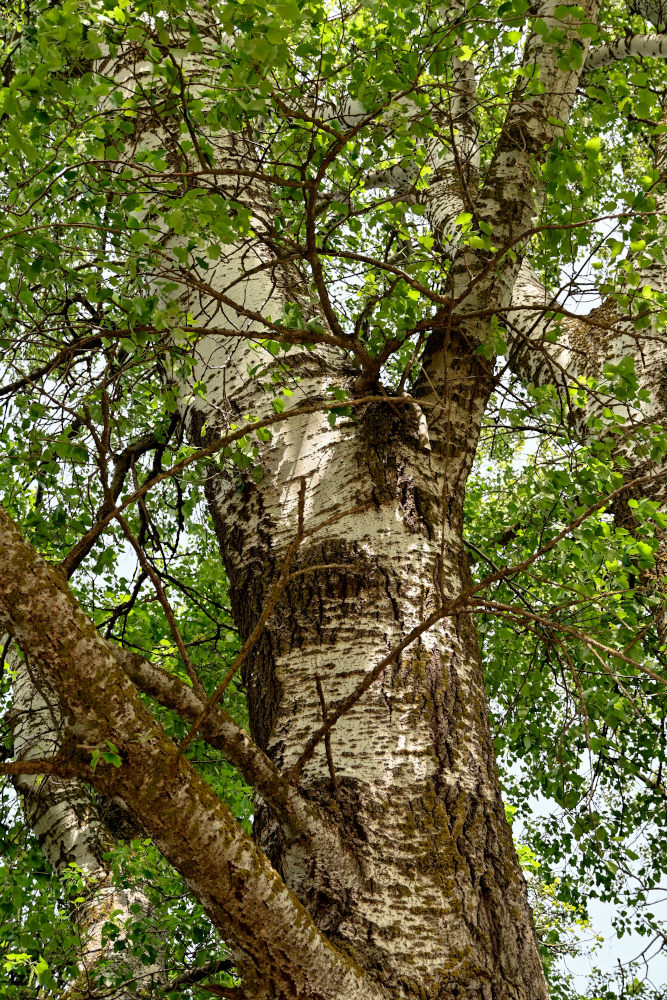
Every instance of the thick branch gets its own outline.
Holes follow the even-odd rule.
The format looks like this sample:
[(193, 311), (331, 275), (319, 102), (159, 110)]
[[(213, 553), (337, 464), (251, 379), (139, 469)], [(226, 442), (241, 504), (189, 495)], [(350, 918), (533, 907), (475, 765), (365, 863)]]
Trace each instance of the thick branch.
[(59, 697), (71, 738), (88, 746), (110, 740), (119, 748), (123, 762), (120, 768), (99, 763), (89, 781), (101, 793), (121, 802), (152, 838), (168, 860), (185, 879), (217, 928), (246, 954), (249, 973), (276, 985), (276, 996), (285, 996), (287, 982), (292, 996), (312, 1000), (379, 1000), (382, 991), (373, 987), (355, 961), (334, 948), (212, 789), (184, 759), (144, 706), (138, 691), (121, 669), (112, 646), (103, 639), (68, 590), (60, 572), (46, 564), (24, 540), (14, 522), (0, 510), (0, 619)]
[[(526, 73), (518, 79), (478, 204), (479, 217), (492, 227), (494, 244), (502, 247), (517, 246), (531, 234), (543, 200), (543, 188), (536, 169), (544, 160), (553, 141), (569, 118), (586, 55), (589, 40), (580, 38), (580, 21), (573, 16), (561, 17), (562, 6), (552, 0), (543, 0), (536, 12), (536, 27), (527, 39), (522, 62)], [(513, 266), (507, 259), (499, 277), (483, 257), (473, 268), (471, 260), (461, 269), (458, 283), (467, 308), (473, 308), (481, 298), (488, 303), (490, 293), (501, 309), (508, 306), (520, 265), (519, 257)], [(562, 32), (562, 42), (555, 44), (536, 29), (543, 23)], [(582, 6), (588, 19), (596, 21), (600, 0), (591, 0)], [(572, 54), (563, 69), (563, 49), (567, 46)], [(539, 88), (533, 82), (539, 78)]]
[[(522, 380), (537, 385), (554, 384), (566, 389), (567, 382), (575, 375), (571, 368), (571, 354), (569, 348), (568, 323), (557, 315), (558, 304), (541, 282), (528, 261), (524, 259), (512, 292), (512, 307), (506, 315), (510, 367)], [(554, 343), (554, 336), (557, 332), (558, 336)]]

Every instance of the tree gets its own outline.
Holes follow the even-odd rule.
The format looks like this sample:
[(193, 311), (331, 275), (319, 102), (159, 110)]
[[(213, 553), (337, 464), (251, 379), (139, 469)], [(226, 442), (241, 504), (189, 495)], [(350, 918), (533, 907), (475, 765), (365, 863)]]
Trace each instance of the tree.
[[(599, 4), (372, 2), (335, 7), (297, 1), (33, 3), (9, 17), (4, 47), (2, 297), (5, 400), (0, 609), (12, 695), (13, 759), (2, 766), (22, 795), (25, 816), (65, 889), (50, 918), (69, 958), (46, 960), (38, 931), (4, 963), (12, 996), (37, 988), (73, 997), (220, 996), (249, 998), (531, 1000), (549, 995), (538, 943), (497, 775), (516, 804), (538, 788), (565, 810), (565, 820), (534, 830), (547, 878), (578, 842), (578, 863), (594, 886), (563, 880), (560, 895), (577, 904), (587, 892), (629, 901), (643, 930), (661, 933), (654, 915), (640, 910), (666, 866), (662, 841), (665, 693), (663, 601), (665, 437), (665, 121), (667, 36), (646, 29), (662, 15)], [(585, 267), (604, 304), (575, 315), (559, 294), (563, 266)], [(540, 442), (519, 478), (517, 455), (527, 434)], [(253, 837), (249, 836), (246, 785), (253, 789)], [(476, 451), (492, 463), (470, 478)]]

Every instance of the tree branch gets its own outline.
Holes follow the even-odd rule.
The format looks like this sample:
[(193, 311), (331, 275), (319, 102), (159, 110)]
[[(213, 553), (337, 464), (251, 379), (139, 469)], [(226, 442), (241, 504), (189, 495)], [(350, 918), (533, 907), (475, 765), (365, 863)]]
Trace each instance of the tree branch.
[(64, 778), (80, 777), (83, 769), (81, 765), (74, 765), (69, 761), (61, 757), (46, 758), (10, 761), (0, 763), (0, 775), (14, 776), (23, 775), (53, 775)]
[[(118, 768), (99, 762), (89, 781), (101, 793), (123, 804), (189, 885), (216, 927), (245, 954), (248, 973), (265, 983), (291, 981), (296, 996), (319, 1000), (380, 1000), (383, 992), (371, 983), (359, 965), (332, 945), (224, 804), (190, 764), (177, 756), (177, 749), (146, 709), (135, 686), (121, 669), (113, 647), (102, 638), (69, 591), (60, 571), (50, 566), (29, 546), (10, 517), (0, 508), (0, 619), (57, 695), (66, 715), (67, 730), (75, 742), (91, 745), (110, 740), (119, 750), (123, 764)], [(86, 760), (74, 744), (73, 760)]]
[[(479, 217), (492, 226), (494, 242), (500, 246), (516, 246), (521, 253), (521, 243), (527, 240), (542, 205), (544, 194), (542, 183), (536, 181), (536, 165), (543, 162), (554, 140), (567, 122), (574, 101), (589, 43), (580, 37), (580, 21), (571, 15), (561, 16), (562, 6), (554, 0), (542, 0), (535, 12), (535, 27), (527, 38), (522, 63), (528, 72), (517, 80), (500, 136), (478, 200)], [(475, 260), (476, 274), (471, 282), (465, 260), (459, 267), (460, 280), (468, 305), (474, 308), (480, 298), (489, 299), (489, 282), (493, 283), (493, 295), (502, 307), (507, 306), (520, 266), (520, 257), (514, 266), (505, 259), (501, 282), (494, 274), (487, 276)], [(555, 46), (537, 29), (541, 23), (562, 32), (562, 44), (569, 46), (575, 56), (563, 66), (561, 45)], [(600, 0), (588, 0), (582, 5), (587, 18), (596, 21)], [(539, 73), (540, 89), (531, 93), (531, 79), (536, 79)], [(481, 276), (483, 281), (476, 283), (475, 279)]]
[(667, 34), (635, 34), (627, 36), (608, 45), (601, 46), (589, 52), (584, 65), (583, 76), (612, 63), (629, 57), (652, 58), (667, 58)]
[[(513, 288), (511, 306), (506, 316), (509, 350), (509, 367), (521, 378), (536, 385), (553, 384), (563, 386), (576, 374), (572, 371), (567, 324), (562, 317), (554, 316), (552, 310), (558, 309), (558, 303), (541, 282), (529, 262), (524, 259)], [(560, 325), (564, 335), (555, 342), (551, 338)]]

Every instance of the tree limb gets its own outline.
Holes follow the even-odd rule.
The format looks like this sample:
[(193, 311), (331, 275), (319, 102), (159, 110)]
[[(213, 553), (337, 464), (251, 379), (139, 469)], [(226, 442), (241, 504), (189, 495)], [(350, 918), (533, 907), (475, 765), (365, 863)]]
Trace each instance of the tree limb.
[(667, 34), (636, 34), (626, 36), (608, 45), (601, 46), (590, 51), (585, 61), (583, 75), (584, 76), (612, 63), (629, 57), (652, 58), (667, 58)]
[(96, 744), (111, 740), (123, 758), (120, 768), (99, 763), (89, 781), (100, 793), (122, 803), (185, 880), (217, 928), (244, 953), (247, 973), (260, 981), (292, 982), (295, 997), (313, 1000), (379, 1000), (383, 995), (352, 958), (335, 949), (215, 792), (184, 759), (144, 706), (138, 691), (120, 667), (112, 646), (103, 639), (70, 593), (60, 572), (46, 563), (23, 538), (11, 518), (0, 509), (0, 619), (58, 696), (74, 746), (73, 758), (85, 759), (75, 744)]

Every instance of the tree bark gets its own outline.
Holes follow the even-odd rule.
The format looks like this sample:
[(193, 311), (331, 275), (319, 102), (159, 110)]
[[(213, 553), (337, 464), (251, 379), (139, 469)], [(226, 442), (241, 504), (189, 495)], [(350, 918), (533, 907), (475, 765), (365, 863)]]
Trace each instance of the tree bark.
[[(295, 419), (281, 426), (262, 455), (262, 482), (214, 474), (209, 482), (210, 503), (231, 587), (234, 613), (244, 639), (251, 634), (285, 564), (291, 559), (289, 579), (245, 669), (253, 737), (283, 771), (292, 772), (303, 750), (332, 707), (342, 703), (408, 633), (471, 584), (462, 543), (462, 504), (484, 405), (493, 382), (485, 364), (453, 330), (439, 348), (448, 357), (439, 400), (425, 384), (423, 412), (382, 399), (331, 429), (322, 413)], [(475, 626), (465, 613), (437, 624), (388, 664), (378, 682), (340, 720), (299, 773), (299, 789), (337, 820), (343, 843), (358, 862), (363, 880), (358, 888), (339, 884), (325, 869), (314, 877), (311, 858), (264, 806), (258, 807), (256, 828), (259, 844), (332, 941), (353, 952), (395, 997), (546, 997), (523, 881), (502, 806), (492, 749)], [(224, 391), (209, 387), (210, 427), (217, 412), (262, 414), (268, 402), (261, 386), (242, 376), (243, 364), (236, 362), (237, 379), (228, 364)], [(305, 401), (323, 399), (331, 382), (352, 388), (350, 375), (306, 358), (291, 388)], [(247, 983), (251, 996), (279, 996), (275, 992), (257, 993), (258, 983)], [(418, 428), (425, 412), (429, 434), (426, 443)]]
[[(274, 427), (271, 441), (260, 445), (261, 480), (231, 467), (210, 473), (208, 499), (230, 584), (234, 615), (244, 640), (251, 638), (269, 603), (275, 605), (244, 666), (253, 738), (271, 759), (337, 827), (341, 848), (358, 866), (359, 878), (340, 877), (349, 868), (336, 857), (320, 867), (282, 818), (263, 801), (257, 803), (256, 834), (259, 845), (331, 943), (353, 957), (390, 998), (536, 1000), (547, 995), (521, 874), (501, 802), (474, 622), (465, 612), (445, 618), (393, 658), (390, 653), (416, 628), (471, 585), (462, 542), (462, 503), (483, 413), (493, 382), (488, 364), (475, 353), (484, 325), (455, 320), (431, 332), (424, 378), (411, 405), (380, 398), (332, 427), (319, 412)], [(183, 290), (170, 296), (205, 332), (197, 342), (195, 379), (206, 386), (206, 401), (189, 402), (188, 422), (195, 442), (210, 439), (250, 414), (261, 419), (271, 413), (271, 395), (287, 390), (296, 404), (323, 402), (334, 385), (355, 396), (358, 374), (350, 360), (354, 345), (333, 328), (315, 258), (310, 261), (321, 304), (313, 306), (304, 274), (278, 260), (272, 246), (274, 208), (266, 185), (247, 176), (260, 171), (254, 147), (238, 132), (205, 136), (216, 154), (216, 167), (239, 171), (225, 183), (251, 209), (254, 237), (229, 247), (205, 275), (167, 265), (151, 277), (156, 291), (168, 280), (181, 281)], [(257, 340), (272, 335), (270, 322), (296, 301), (306, 322), (318, 322), (317, 349), (272, 358), (243, 336)], [(245, 993), (258, 1000), (297, 996), (277, 965), (258, 961), (236, 937)], [(178, 123), (147, 114), (137, 118), (136, 142), (143, 148), (166, 148), (181, 171), (197, 168), (179, 148)], [(382, 675), (340, 719), (306, 762), (300, 758), (309, 741), (336, 707), (352, 696), (378, 662), (391, 657)], [(138, 50), (106, 66), (124, 91), (140, 94), (148, 70)], [(430, 213), (437, 226), (453, 212), (452, 181), (443, 167), (432, 190)], [(505, 300), (515, 279), (508, 271), (498, 284), (488, 274), (466, 306), (484, 297)], [(519, 230), (535, 206), (519, 183), (506, 196), (520, 206)], [(194, 55), (181, 62), (192, 94), (205, 71)], [(493, 169), (504, 178), (507, 155), (532, 176), (532, 164), (509, 149), (500, 154)], [(571, 73), (564, 84), (570, 98), (577, 80)], [(202, 36), (213, 39), (215, 26), (202, 25)], [(505, 207), (494, 203), (494, 224)], [(552, 111), (539, 106), (540, 122)]]

